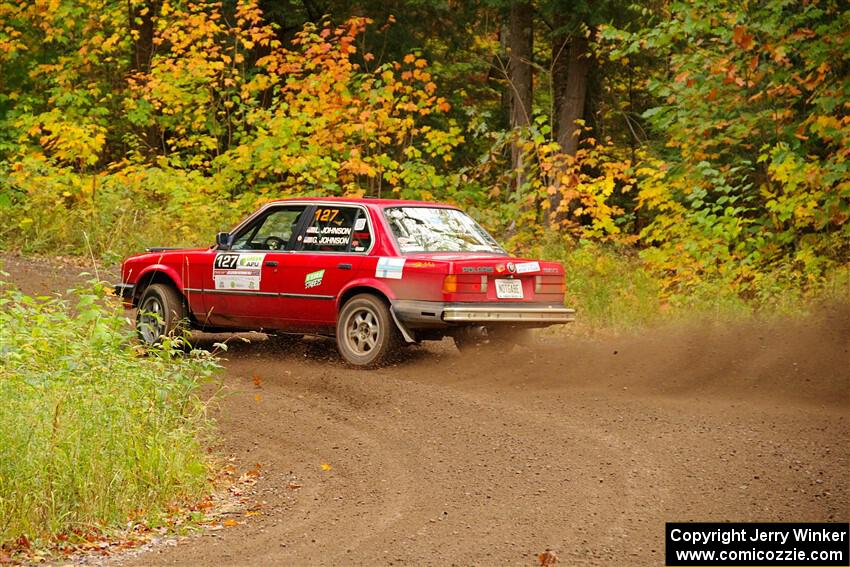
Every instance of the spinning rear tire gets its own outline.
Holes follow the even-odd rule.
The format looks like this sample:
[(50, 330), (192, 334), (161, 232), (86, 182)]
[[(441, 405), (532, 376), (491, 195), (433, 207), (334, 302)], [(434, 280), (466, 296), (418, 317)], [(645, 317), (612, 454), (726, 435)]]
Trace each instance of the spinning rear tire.
[(351, 298), (341, 309), (337, 323), (336, 334), (338, 350), (345, 361), (356, 366), (367, 367), (378, 366), (385, 362), (401, 343), (401, 336), (384, 301), (377, 297), (369, 294), (360, 294)]

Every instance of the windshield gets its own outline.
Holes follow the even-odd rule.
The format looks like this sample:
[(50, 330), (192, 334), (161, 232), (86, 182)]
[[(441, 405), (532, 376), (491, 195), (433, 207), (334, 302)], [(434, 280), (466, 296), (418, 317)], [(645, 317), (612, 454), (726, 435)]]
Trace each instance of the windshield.
[(456, 209), (421, 207), (398, 207), (385, 209), (384, 214), (402, 253), (433, 252), (476, 252), (502, 254), (507, 254), (485, 230), (466, 214)]

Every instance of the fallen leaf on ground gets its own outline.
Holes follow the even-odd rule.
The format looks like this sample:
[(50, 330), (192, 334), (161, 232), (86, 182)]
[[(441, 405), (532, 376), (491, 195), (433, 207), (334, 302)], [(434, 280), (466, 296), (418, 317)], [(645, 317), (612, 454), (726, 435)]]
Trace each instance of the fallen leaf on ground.
[(537, 556), (541, 567), (553, 567), (557, 564), (558, 558), (554, 551), (547, 549), (542, 553)]

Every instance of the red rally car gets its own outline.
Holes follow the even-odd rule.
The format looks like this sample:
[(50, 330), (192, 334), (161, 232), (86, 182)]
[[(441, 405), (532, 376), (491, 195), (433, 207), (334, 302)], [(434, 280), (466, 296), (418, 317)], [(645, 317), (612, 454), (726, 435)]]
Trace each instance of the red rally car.
[(511, 346), (526, 329), (571, 322), (575, 311), (564, 307), (565, 279), (562, 264), (510, 257), (480, 225), (454, 206), (424, 202), (371, 199), (305, 198), (268, 203), (228, 233), (218, 233), (215, 246), (205, 249), (151, 249), (146, 253), (128, 258), (122, 265), (122, 282), (114, 287), (128, 308), (138, 308), (136, 323), (141, 340), (152, 345), (182, 326), (213, 332), (250, 330), (297, 335), (309, 334), (335, 336), (342, 358), (355, 365), (369, 366), (381, 363), (398, 345), (452, 336), (460, 349), (483, 344)]

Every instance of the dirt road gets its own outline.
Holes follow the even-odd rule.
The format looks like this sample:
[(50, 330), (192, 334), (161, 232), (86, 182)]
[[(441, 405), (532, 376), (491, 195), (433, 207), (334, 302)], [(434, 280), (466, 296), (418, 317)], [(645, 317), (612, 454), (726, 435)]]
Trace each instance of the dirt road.
[[(329, 341), (307, 341), (285, 352), (267, 343), (233, 344), (224, 362), (229, 393), (217, 414), (225, 454), (234, 454), (242, 467), (261, 462), (264, 478), (256, 485), (262, 513), (241, 525), (207, 534), (121, 562), (138, 565), (534, 565), (536, 555), (549, 547), (558, 553), (560, 565), (662, 565), (665, 521), (847, 521), (850, 514), (850, 312), (845, 305), (796, 321), (736, 323), (733, 327), (693, 323), (645, 332), (644, 336), (587, 340), (564, 337), (543, 339), (539, 346), (502, 356), (471, 358), (460, 355), (447, 343), (411, 348), (399, 364), (376, 371), (359, 371), (343, 366)], [(51, 287), (42, 270), (9, 269), (24, 288)]]

